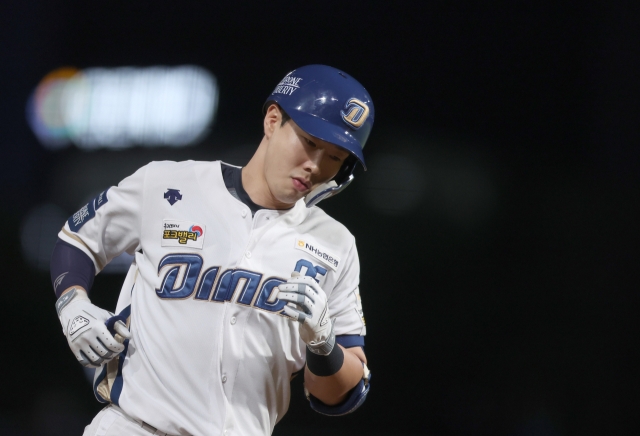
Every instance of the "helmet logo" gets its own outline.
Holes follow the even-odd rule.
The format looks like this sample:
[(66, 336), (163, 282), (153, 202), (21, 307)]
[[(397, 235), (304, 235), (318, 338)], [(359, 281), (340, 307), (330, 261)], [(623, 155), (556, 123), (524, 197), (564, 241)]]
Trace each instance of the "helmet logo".
[(277, 85), (272, 94), (279, 94), (290, 95), (300, 87), (299, 83), (303, 78), (290, 76), (291, 72), (288, 75), (284, 77), (282, 81)]
[(340, 111), (343, 121), (347, 124), (354, 129), (359, 129), (363, 125), (367, 118), (369, 114), (369, 107), (365, 103), (360, 100), (355, 98), (351, 98), (346, 102), (344, 110)]

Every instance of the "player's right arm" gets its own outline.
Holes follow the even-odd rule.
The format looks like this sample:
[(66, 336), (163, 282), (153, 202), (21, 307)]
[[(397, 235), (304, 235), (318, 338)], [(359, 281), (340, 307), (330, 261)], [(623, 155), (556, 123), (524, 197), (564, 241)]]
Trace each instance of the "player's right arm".
[(145, 166), (133, 175), (125, 179), (117, 186), (106, 190), (90, 201), (69, 218), (58, 235), (58, 240), (51, 257), (51, 278), (57, 298), (56, 308), (64, 333), (77, 360), (83, 365), (95, 367), (112, 358), (124, 349), (121, 340), (131, 337), (123, 322), (111, 313), (92, 304), (88, 296), (95, 274), (99, 273), (113, 258), (126, 251), (132, 254), (139, 247), (140, 221), (144, 183)]

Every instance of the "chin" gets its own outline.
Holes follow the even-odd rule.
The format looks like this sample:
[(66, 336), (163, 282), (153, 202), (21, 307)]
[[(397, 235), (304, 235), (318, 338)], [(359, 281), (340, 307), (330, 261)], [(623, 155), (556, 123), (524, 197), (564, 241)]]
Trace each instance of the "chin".
[(278, 200), (283, 203), (292, 205), (294, 204), (306, 195), (309, 191), (303, 193), (294, 190), (292, 193), (288, 193), (281, 196)]

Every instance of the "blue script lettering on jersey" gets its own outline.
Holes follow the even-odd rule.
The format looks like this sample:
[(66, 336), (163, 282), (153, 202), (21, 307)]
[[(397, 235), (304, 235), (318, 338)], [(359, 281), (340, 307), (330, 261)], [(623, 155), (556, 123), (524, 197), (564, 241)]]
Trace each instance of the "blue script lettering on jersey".
[(204, 300), (209, 300), (210, 298), (212, 289), (219, 271), (219, 267), (215, 266), (210, 268), (203, 273), (198, 290), (195, 296), (195, 299)]
[[(164, 274), (160, 288), (156, 290), (157, 297), (165, 299), (185, 299), (191, 297), (199, 283), (194, 299), (199, 300), (217, 302), (233, 301), (234, 294), (239, 293), (236, 303), (276, 313), (280, 312), (287, 303), (278, 299), (273, 295), (275, 287), (287, 281), (283, 278), (271, 277), (262, 280), (263, 273), (240, 269), (228, 269), (219, 274), (220, 266), (211, 267), (201, 273), (203, 262), (202, 257), (196, 254), (175, 253), (164, 256), (158, 266), (158, 274)], [(312, 263), (305, 259), (300, 259), (296, 264), (294, 271), (302, 273), (318, 281), (318, 275), (324, 276), (327, 271), (324, 267)], [(181, 283), (176, 283), (182, 268), (184, 272)]]
[[(203, 262), (202, 257), (196, 254), (184, 254), (170, 254), (165, 256), (161, 261), (158, 267), (158, 275), (166, 267), (168, 267), (165, 273), (160, 289), (155, 289), (159, 298), (177, 298), (181, 299), (190, 297), (193, 292), (202, 267)], [(185, 268), (185, 270), (182, 282), (178, 288), (176, 288), (176, 282), (181, 268)]]
[(231, 301), (234, 295), (238, 290), (238, 286), (243, 279), (243, 282), (237, 302), (246, 305), (250, 305), (262, 278), (262, 274), (250, 271), (238, 269), (224, 271), (217, 284), (212, 300), (221, 302), (226, 301)]
[(300, 259), (296, 264), (294, 271), (296, 271), (302, 274), (303, 267), (305, 270), (304, 275), (313, 278), (319, 283), (319, 279), (317, 278), (318, 274), (324, 276), (328, 270), (318, 265), (314, 265), (306, 259)]

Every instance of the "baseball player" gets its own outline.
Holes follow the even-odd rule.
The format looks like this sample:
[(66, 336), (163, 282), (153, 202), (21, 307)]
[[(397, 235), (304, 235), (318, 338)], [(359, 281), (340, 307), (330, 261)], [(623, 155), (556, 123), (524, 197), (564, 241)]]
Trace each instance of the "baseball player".
[[(52, 256), (51, 269), (57, 312), (70, 348), (81, 365), (96, 368), (94, 386), (96, 398), (107, 405), (86, 428), (83, 435), (269, 435), (288, 409), (291, 377), (304, 370), (305, 391), (313, 409), (327, 415), (344, 415), (360, 407), (370, 388), (364, 348), (365, 326), (359, 292), (359, 263), (354, 238), (346, 228), (315, 206), (320, 200), (339, 193), (352, 181), (355, 165), (365, 163), (362, 151), (374, 122), (374, 106), (366, 90), (348, 74), (328, 66), (312, 65), (293, 70), (278, 84), (264, 105), (264, 136), (250, 162), (243, 169), (220, 162), (152, 162), (86, 204), (64, 224)], [(123, 284), (115, 313), (94, 306), (88, 296), (94, 276), (123, 251), (135, 257)]]

